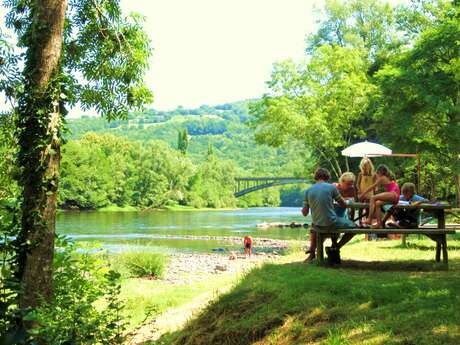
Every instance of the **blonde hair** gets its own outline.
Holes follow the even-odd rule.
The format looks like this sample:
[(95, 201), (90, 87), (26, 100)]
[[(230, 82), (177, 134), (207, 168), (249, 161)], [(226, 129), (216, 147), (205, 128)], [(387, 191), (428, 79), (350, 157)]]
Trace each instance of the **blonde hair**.
[(340, 177), (339, 182), (342, 183), (347, 182), (345, 181), (350, 181), (355, 182), (355, 175), (351, 172), (344, 172)]
[(372, 161), (367, 157), (363, 157), (359, 165), (360, 170), (362, 174), (367, 175), (374, 175), (374, 167)]
[(407, 182), (402, 185), (401, 192), (402, 194), (406, 194), (409, 193), (414, 194), (416, 193), (416, 189), (415, 184), (408, 182)]

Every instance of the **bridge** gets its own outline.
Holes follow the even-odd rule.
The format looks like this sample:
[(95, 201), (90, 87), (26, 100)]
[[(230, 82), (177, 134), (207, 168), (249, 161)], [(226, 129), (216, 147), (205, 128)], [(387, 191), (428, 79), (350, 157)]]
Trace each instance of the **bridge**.
[(259, 177), (255, 178), (250, 177), (246, 178), (235, 178), (235, 188), (234, 197), (240, 197), (251, 192), (275, 186), (288, 184), (307, 183), (312, 183), (310, 179), (305, 178), (287, 177)]

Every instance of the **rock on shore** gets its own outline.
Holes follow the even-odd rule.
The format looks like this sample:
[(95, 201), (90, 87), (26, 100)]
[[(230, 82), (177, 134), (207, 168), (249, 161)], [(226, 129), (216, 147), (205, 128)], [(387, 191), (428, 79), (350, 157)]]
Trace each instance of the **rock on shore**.
[(208, 254), (194, 253), (192, 254), (178, 253), (170, 255), (170, 260), (167, 271), (163, 279), (172, 284), (188, 284), (197, 281), (203, 280), (211, 274), (221, 274), (227, 272), (238, 272), (248, 270), (264, 261), (275, 260), (279, 256), (275, 253), (256, 253), (247, 258), (241, 254), (238, 253), (235, 260), (229, 260), (228, 254)]

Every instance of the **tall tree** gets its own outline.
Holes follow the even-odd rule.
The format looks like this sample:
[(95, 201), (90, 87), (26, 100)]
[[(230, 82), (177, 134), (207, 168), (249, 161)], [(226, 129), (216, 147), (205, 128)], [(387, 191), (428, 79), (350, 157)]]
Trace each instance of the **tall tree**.
[(447, 17), (442, 16), (431, 28), (424, 31), (421, 37), (410, 50), (397, 56), (376, 75), (381, 91), (381, 106), (379, 114), (380, 128), (380, 135), (387, 140), (392, 142), (395, 148), (400, 148), (417, 152), (422, 151), (431, 154), (429, 159), (435, 159), (439, 167), (449, 167), (452, 182), (455, 182), (457, 201), (460, 200), (460, 49), (460, 19), (458, 15), (458, 9), (450, 8)]
[(279, 146), (291, 139), (302, 141), (321, 162), (329, 166), (337, 177), (341, 174), (344, 167), (340, 157), (340, 149), (349, 144), (356, 138), (363, 137), (365, 132), (361, 124), (368, 106), (369, 94), (375, 89), (366, 76), (367, 62), (364, 50), (334, 45), (323, 45), (315, 51), (310, 61), (305, 64), (298, 64), (288, 61), (276, 64), (269, 85), (271, 93), (264, 96), (261, 101), (252, 106), (252, 112), (255, 116), (254, 122), (256, 141), (274, 146)]
[(10, 10), (6, 21), (8, 26), (16, 31), (18, 38), (18, 45), (25, 50), (22, 77), (23, 88), (19, 90), (16, 109), (19, 144), (18, 164), (21, 168), (19, 183), (23, 190), (21, 231), (17, 238), (19, 268), (17, 274), (23, 288), (19, 300), (21, 307), (34, 307), (51, 298), (52, 266), (54, 247), (56, 200), (59, 178), (60, 150), (66, 105), (73, 105), (80, 101), (84, 108), (94, 108), (109, 119), (126, 117), (129, 109), (151, 101), (151, 94), (141, 80), (147, 67), (150, 54), (149, 41), (141, 26), (141, 18), (137, 16), (123, 17), (118, 0), (11, 0), (6, 3)]

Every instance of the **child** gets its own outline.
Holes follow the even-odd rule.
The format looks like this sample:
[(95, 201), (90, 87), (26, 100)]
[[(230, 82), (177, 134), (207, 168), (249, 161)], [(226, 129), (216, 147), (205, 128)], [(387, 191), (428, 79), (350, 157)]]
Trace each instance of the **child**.
[(364, 194), (360, 202), (369, 202), (370, 198), (374, 193), (375, 189), (371, 189), (366, 193), (362, 193), (365, 191), (376, 182), (376, 179), (374, 171), (374, 167), (371, 160), (367, 157), (364, 157), (361, 161), (359, 166), (360, 172), (358, 175), (357, 182), (358, 194)]
[(399, 200), (400, 196), (400, 190), (398, 185), (394, 179), (388, 167), (382, 164), (377, 168), (376, 175), (376, 182), (370, 186), (359, 195), (360, 199), (362, 199), (372, 190), (378, 187), (382, 186), (385, 190), (385, 192), (374, 195), (370, 197), (369, 219), (368, 222), (369, 224), (374, 217), (374, 212), (377, 223), (371, 227), (376, 228), (382, 228), (383, 226), (381, 214), (381, 205), (388, 203), (397, 204)]
[[(349, 200), (354, 201), (356, 194), (355, 179), (356, 181), (355, 175), (351, 172), (346, 172), (341, 175), (338, 185), (337, 183), (334, 184), (337, 188), (340, 194), (345, 201)], [(339, 207), (334, 208), (338, 217), (344, 217), (346, 209)], [(350, 212), (350, 219), (354, 219), (354, 212)]]
[[(371, 160), (367, 157), (363, 157), (359, 165), (360, 171), (358, 175), (357, 182), (358, 195), (364, 194), (360, 201), (369, 203), (370, 197), (374, 195), (375, 189), (371, 189), (368, 193), (362, 193), (375, 183), (376, 177), (374, 171), (374, 167)], [(359, 223), (361, 227), (363, 225), (361, 220), (363, 217), (363, 209), (359, 209)], [(373, 219), (368, 219), (369, 224)]]
[[(420, 223), (420, 209), (403, 209), (392, 207), (385, 207), (390, 205), (384, 205), (384, 209), (386, 208), (387, 212), (383, 220), (383, 225), (390, 216), (393, 216), (396, 222), (396, 226), (402, 228), (417, 228)], [(416, 194), (416, 189), (414, 183), (404, 183), (401, 189), (400, 203), (407, 203), (411, 205), (417, 205), (423, 203), (428, 203), (430, 201)]]
[(244, 239), (244, 254), (249, 256), (250, 259), (252, 252), (252, 248), (253, 240), (251, 236), (245, 236)]

